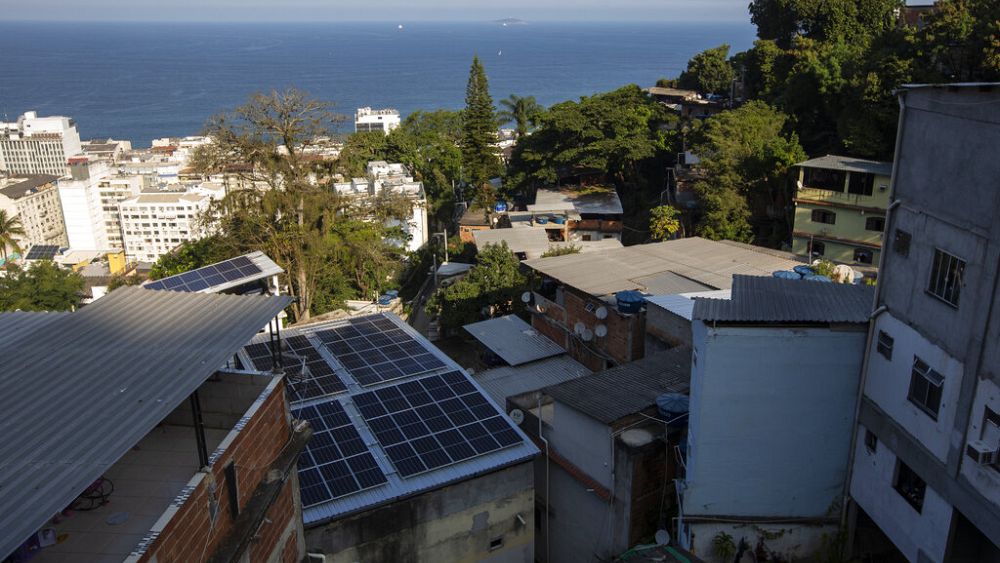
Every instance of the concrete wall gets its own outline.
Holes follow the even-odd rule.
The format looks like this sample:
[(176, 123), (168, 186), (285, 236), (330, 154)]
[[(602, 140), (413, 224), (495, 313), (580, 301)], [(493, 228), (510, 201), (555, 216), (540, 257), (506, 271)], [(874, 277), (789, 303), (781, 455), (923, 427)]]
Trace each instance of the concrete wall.
[(708, 515), (792, 517), (825, 517), (833, 514), (845, 480), (856, 397), (866, 335), (863, 324), (847, 331), (822, 328), (710, 327), (697, 320), (693, 325), (694, 347), (687, 473), (683, 503), (684, 515)]
[(603, 486), (610, 489), (612, 485), (611, 467), (612, 449), (611, 431), (609, 427), (557, 401), (553, 405), (553, 419), (550, 427), (545, 430), (545, 437), (560, 454)]
[[(877, 317), (875, 324), (876, 338), (879, 331), (883, 331), (894, 339), (891, 362), (876, 351), (873, 346), (864, 393), (887, 414), (905, 427), (910, 434), (937, 457), (941, 463), (945, 463), (953, 440), (961, 443), (961, 435), (952, 432), (957, 410), (963, 375), (963, 365), (920, 335), (917, 331), (898, 320), (890, 312)], [(943, 388), (940, 409), (936, 420), (907, 399), (915, 355), (919, 357), (933, 369), (944, 376)]]
[[(328, 562), (390, 561), (394, 563), (419, 562), (490, 562), (494, 563), (532, 561), (534, 554), (534, 491), (533, 464), (527, 462), (484, 475), (306, 530), (306, 543), (310, 552), (326, 554)], [(491, 541), (502, 539), (502, 546), (491, 551)]]
[[(971, 412), (969, 429), (967, 435), (967, 441), (982, 440), (991, 444), (996, 448), (1000, 448), (1000, 429), (985, 420), (986, 408), (991, 409), (995, 413), (1000, 413), (1000, 386), (990, 380), (984, 379), (978, 382)], [(995, 463), (991, 465), (980, 465), (967, 455), (962, 455), (961, 474), (975, 490), (994, 506), (1000, 506), (1000, 463)]]
[(850, 493), (852, 497), (890, 539), (909, 561), (919, 561), (918, 555), (921, 551), (925, 561), (944, 561), (953, 513), (952, 506), (928, 484), (922, 508), (918, 513), (893, 487), (897, 458), (896, 454), (884, 443), (879, 441), (873, 454), (864, 444), (865, 428), (861, 427), (855, 446), (855, 456)]
[[(703, 522), (689, 524), (692, 536), (691, 552), (708, 563), (732, 563), (733, 556), (721, 557), (714, 545), (715, 538), (723, 533), (729, 535), (737, 547), (743, 538), (753, 551), (762, 539), (764, 548), (770, 554), (777, 556), (786, 561), (814, 561), (825, 555), (836, 535), (838, 527), (834, 524), (813, 524), (809, 525), (793, 523), (785, 524), (753, 523)], [(752, 560), (749, 556), (745, 556), (744, 561)], [(803, 559), (803, 553), (809, 555)]]
[(646, 336), (652, 336), (662, 341), (672, 347), (679, 345), (691, 346), (691, 321), (655, 305), (649, 304), (646, 311)]

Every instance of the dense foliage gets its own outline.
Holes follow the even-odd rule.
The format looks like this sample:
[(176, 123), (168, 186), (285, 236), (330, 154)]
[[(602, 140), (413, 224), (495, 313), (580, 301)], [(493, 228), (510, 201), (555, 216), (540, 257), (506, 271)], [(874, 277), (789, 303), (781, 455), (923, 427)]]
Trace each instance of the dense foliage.
[(466, 105), (463, 117), (461, 145), (463, 159), (465, 180), (474, 187), (478, 188), (500, 173), (500, 163), (496, 146), (498, 119), (489, 90), (486, 73), (478, 57), (474, 57), (470, 70), (466, 93)]
[(13, 265), (8, 266), (6, 276), (0, 278), (0, 310), (5, 311), (21, 310), (26, 311), (70, 311), (79, 306), (84, 284), (84, 278), (76, 273), (59, 267), (51, 261), (40, 261), (27, 268), (23, 268)]
[(718, 47), (706, 50), (694, 56), (687, 64), (687, 69), (677, 78), (677, 87), (694, 90), (707, 93), (729, 94), (731, 87), (736, 76), (734, 68), (728, 59), (729, 45), (724, 44)]
[(465, 276), (451, 284), (438, 290), (427, 303), (427, 311), (433, 315), (438, 315), (441, 326), (447, 329), (454, 329), (486, 318), (505, 315), (515, 312), (521, 305), (520, 296), (527, 287), (527, 280), (519, 269), (519, 261), (504, 242), (499, 245), (489, 245), (479, 250), (476, 263)]
[(661, 205), (652, 209), (650, 215), (649, 228), (652, 241), (664, 241), (672, 238), (681, 230), (680, 213), (675, 207), (667, 205)]

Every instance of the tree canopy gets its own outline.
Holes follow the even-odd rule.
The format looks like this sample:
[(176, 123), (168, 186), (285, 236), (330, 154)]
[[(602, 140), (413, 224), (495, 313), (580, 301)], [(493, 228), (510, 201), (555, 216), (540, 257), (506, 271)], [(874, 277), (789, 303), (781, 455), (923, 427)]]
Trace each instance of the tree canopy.
[(687, 64), (687, 69), (678, 77), (677, 86), (681, 88), (693, 90), (703, 93), (713, 93), (729, 95), (735, 75), (735, 71), (728, 59), (730, 45), (724, 44), (695, 55)]
[(26, 311), (71, 311), (79, 306), (82, 292), (85, 286), (83, 277), (76, 273), (59, 267), (51, 261), (40, 261), (27, 268), (12, 265), (8, 266), (7, 275), (0, 278), (0, 310), (7, 311), (21, 310)]
[(501, 122), (515, 122), (515, 128), (517, 138), (520, 139), (527, 135), (530, 128), (534, 127), (537, 123), (538, 118), (545, 109), (537, 103), (534, 96), (529, 96), (523, 97), (512, 94), (507, 98), (500, 101), (500, 103), (503, 108), (498, 115)]
[(438, 290), (428, 302), (427, 311), (431, 314), (438, 315), (441, 326), (451, 330), (486, 318), (505, 315), (515, 312), (521, 305), (520, 295), (527, 287), (527, 280), (519, 269), (519, 261), (503, 241), (500, 245), (488, 245), (478, 251), (477, 262), (464, 277), (448, 286)]
[(466, 107), (463, 115), (461, 144), (465, 178), (468, 183), (478, 188), (500, 173), (500, 164), (496, 147), (498, 126), (496, 109), (490, 94), (486, 73), (478, 57), (474, 57), (470, 70), (466, 93)]

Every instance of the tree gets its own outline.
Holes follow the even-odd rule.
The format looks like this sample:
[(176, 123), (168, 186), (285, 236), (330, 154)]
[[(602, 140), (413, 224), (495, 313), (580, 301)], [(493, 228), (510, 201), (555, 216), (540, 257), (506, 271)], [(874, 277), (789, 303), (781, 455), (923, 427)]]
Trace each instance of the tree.
[(927, 15), (924, 27), (919, 31), (920, 58), (923, 63), (924, 79), (934, 82), (948, 81), (953, 82), (993, 81), (1000, 79), (1000, 4), (994, 0), (943, 0), (935, 4), (935, 8)]
[(22, 225), (19, 217), (10, 217), (5, 210), (0, 210), (0, 254), (6, 267), (9, 248), (15, 252), (21, 252), (17, 237), (24, 236), (25, 232)]
[(663, 241), (671, 238), (680, 231), (681, 225), (679, 218), (680, 212), (672, 206), (668, 205), (661, 205), (651, 209), (649, 225), (651, 236), (654, 241)]
[(382, 267), (386, 262), (399, 265), (399, 248), (388, 241), (398, 238), (399, 229), (390, 226), (393, 220), (405, 219), (388, 200), (359, 200), (341, 196), (329, 187), (328, 168), (321, 162), (305, 157), (307, 150), (332, 135), (332, 126), (343, 119), (329, 111), (329, 104), (311, 98), (302, 91), (292, 90), (253, 95), (248, 103), (210, 121), (206, 132), (213, 140), (196, 161), (204, 173), (214, 167), (240, 163), (254, 185), (265, 185), (267, 189), (237, 190), (215, 203), (206, 215), (214, 232), (237, 253), (261, 249), (287, 271), (289, 293), (298, 299), (291, 307), (292, 318), (297, 322), (307, 320), (313, 313), (326, 312), (317, 309), (318, 304), (328, 305), (343, 296), (344, 280), (349, 280), (351, 294), (367, 296), (386, 282), (387, 273)]
[(346, 140), (338, 158), (337, 170), (349, 178), (365, 176), (367, 163), (371, 161), (384, 159), (388, 149), (388, 140), (386, 135), (382, 130), (376, 131), (365, 131), (352, 133)]
[(678, 79), (678, 86), (685, 89), (689, 89), (704, 93), (716, 93), (728, 95), (736, 73), (728, 60), (729, 45), (724, 44), (695, 55), (688, 63), (687, 68)]
[(406, 164), (414, 171), (415, 178), (423, 183), (431, 208), (431, 214), (443, 221), (450, 221), (452, 214), (452, 204), (454, 200), (454, 184), (460, 180), (463, 167), (460, 144), (463, 132), (461, 112), (438, 110), (428, 112), (418, 111), (407, 116), (403, 123), (386, 137), (386, 145), (383, 157), (389, 160)]
[(899, 0), (752, 0), (749, 7), (752, 22), (758, 27), (758, 36), (762, 39), (775, 40), (780, 47), (788, 49), (796, 37), (801, 36), (816, 40), (863, 43), (873, 36), (893, 27), (896, 23), (896, 10), (904, 4)]
[(751, 214), (745, 197), (737, 190), (729, 186), (714, 185), (705, 181), (695, 182), (694, 191), (698, 195), (702, 208), (702, 216), (695, 228), (695, 233), (699, 236), (713, 240), (730, 240), (750, 243), (753, 239), (753, 229), (749, 221)]
[(154, 280), (175, 275), (228, 259), (239, 253), (239, 248), (230, 240), (222, 236), (216, 235), (192, 241), (186, 241), (170, 252), (161, 256), (159, 260), (152, 266), (149, 277)]
[(500, 172), (500, 166), (497, 147), (497, 115), (489, 92), (488, 81), (484, 69), (478, 57), (474, 57), (470, 70), (466, 93), (466, 106), (463, 116), (463, 133), (461, 142), (465, 181), (478, 188)]
[(504, 108), (499, 114), (499, 119), (503, 122), (514, 122), (516, 125), (516, 133), (518, 140), (528, 134), (529, 128), (535, 126), (538, 118), (545, 109), (537, 103), (534, 96), (522, 97), (512, 94), (507, 99), (501, 100), (500, 104)]
[(486, 318), (514, 313), (521, 305), (520, 296), (527, 287), (527, 281), (519, 268), (519, 262), (504, 241), (499, 245), (488, 245), (481, 249), (477, 257), (477, 262), (463, 278), (436, 292), (428, 302), (427, 313), (438, 316), (442, 327), (452, 329)]
[(7, 311), (21, 310), (26, 311), (70, 311), (78, 307), (84, 286), (84, 279), (79, 274), (59, 267), (50, 261), (40, 261), (26, 269), (12, 265), (8, 267), (7, 275), (0, 279), (0, 310)]

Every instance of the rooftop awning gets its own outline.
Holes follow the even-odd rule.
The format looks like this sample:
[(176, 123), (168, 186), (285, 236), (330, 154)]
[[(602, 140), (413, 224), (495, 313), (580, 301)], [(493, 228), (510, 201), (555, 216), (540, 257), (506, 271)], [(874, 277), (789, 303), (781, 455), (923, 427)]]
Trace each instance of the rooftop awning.
[(0, 313), (0, 334), (8, 323), (24, 329), (0, 341), (0, 405), (6, 420), (0, 427), (0, 556), (6, 556), (78, 496), (193, 392), (291, 301), (289, 297), (218, 295), (149, 290), (126, 286), (73, 313)]

